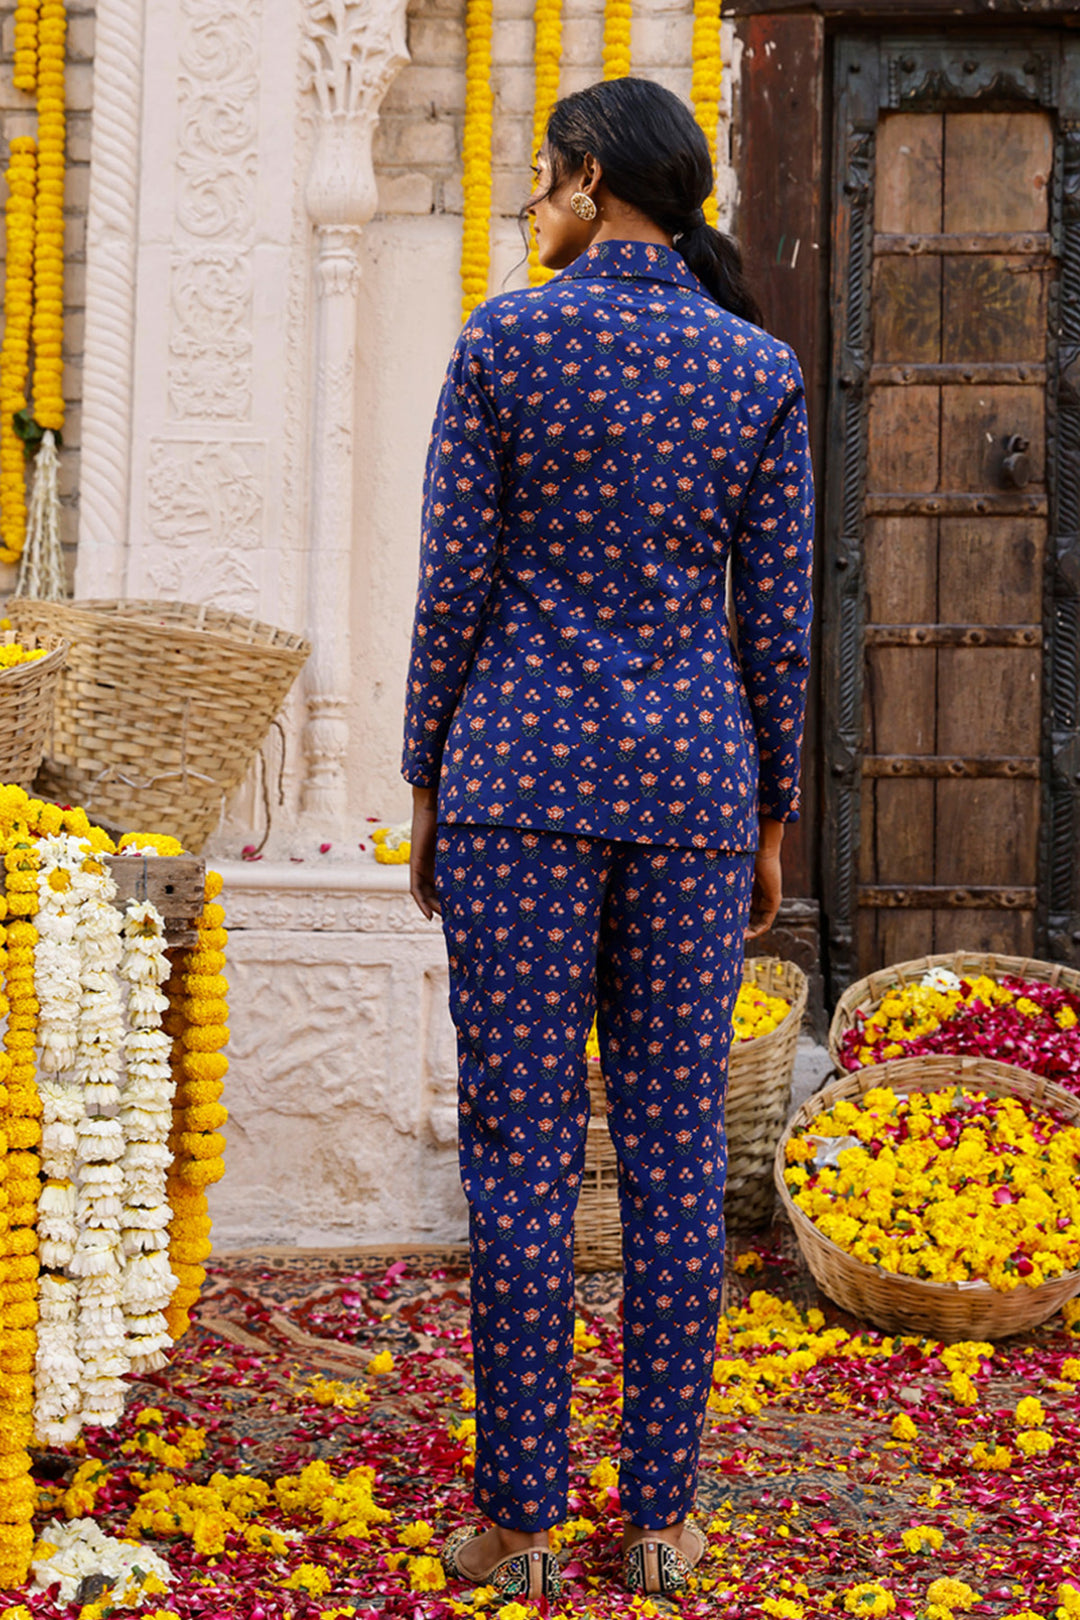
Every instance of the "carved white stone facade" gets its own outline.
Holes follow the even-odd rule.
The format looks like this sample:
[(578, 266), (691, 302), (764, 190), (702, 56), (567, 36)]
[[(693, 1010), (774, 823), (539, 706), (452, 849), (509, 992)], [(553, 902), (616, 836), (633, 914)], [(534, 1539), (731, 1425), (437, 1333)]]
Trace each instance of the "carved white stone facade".
[(440, 927), (424, 920), (408, 896), (405, 871), (368, 866), (318, 872), (261, 863), (225, 863), (231, 1015), (227, 1178), (211, 1192), (216, 1241), (224, 1248), (270, 1242), (321, 1244), (463, 1239), (467, 1224), (457, 1165), (456, 1046), (446, 1004), (446, 962)]

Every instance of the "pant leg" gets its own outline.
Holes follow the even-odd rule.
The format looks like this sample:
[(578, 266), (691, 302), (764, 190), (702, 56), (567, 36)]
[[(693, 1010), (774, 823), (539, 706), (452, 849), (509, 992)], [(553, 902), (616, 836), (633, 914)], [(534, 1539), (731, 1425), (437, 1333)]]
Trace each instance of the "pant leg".
[(609, 1123), (619, 1157), (624, 1257), (624, 1399), (620, 1459), (620, 1499), (629, 1520), (655, 1530), (682, 1519), (692, 1506), (720, 1310), (724, 1255), (723, 1195), (727, 1160), (723, 1118), (731, 1019), (739, 986), (754, 867), (753, 855), (617, 844), (603, 916), (598, 966), (600, 1039), (611, 1108)]
[(476, 1506), (498, 1524), (523, 1531), (550, 1527), (566, 1517), (574, 1305), (573, 1222), (583, 1168), (589, 1107), (584, 1048), (594, 1009), (597, 939), (611, 846), (597, 840), (477, 826), (440, 827), (437, 842), (436, 878), (449, 957), (451, 1011), (458, 1034), (460, 1163), (470, 1222), (472, 1342), (477, 1400)]

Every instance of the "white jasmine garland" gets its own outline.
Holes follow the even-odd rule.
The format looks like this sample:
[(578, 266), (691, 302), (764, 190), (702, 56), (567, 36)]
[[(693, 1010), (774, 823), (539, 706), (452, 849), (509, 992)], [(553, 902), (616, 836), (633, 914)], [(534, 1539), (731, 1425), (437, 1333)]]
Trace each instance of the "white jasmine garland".
[(171, 1040), (160, 1024), (169, 999), (160, 991), (169, 973), (163, 917), (150, 902), (129, 903), (125, 914), (120, 975), (127, 987), (128, 1032), (125, 1042), (127, 1078), (120, 1118), (125, 1138), (125, 1210), (121, 1221), (126, 1259), (124, 1302), (132, 1369), (137, 1372), (153, 1371), (165, 1364), (170, 1338), (163, 1313), (178, 1283), (168, 1263), (170, 1209), (166, 1192), (166, 1173), (172, 1157), (166, 1142), (172, 1125), (172, 1104), (175, 1087), (171, 1064)]

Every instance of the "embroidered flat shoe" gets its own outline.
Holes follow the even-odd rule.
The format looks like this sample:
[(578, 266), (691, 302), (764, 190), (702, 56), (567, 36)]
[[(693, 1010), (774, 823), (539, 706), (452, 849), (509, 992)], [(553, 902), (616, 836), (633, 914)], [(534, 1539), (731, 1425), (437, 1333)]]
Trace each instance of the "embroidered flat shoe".
[(676, 1547), (659, 1536), (646, 1536), (625, 1550), (623, 1572), (624, 1583), (629, 1592), (650, 1595), (672, 1595), (686, 1590), (691, 1572), (701, 1560), (706, 1549), (706, 1538), (696, 1526), (691, 1524), (686, 1526), (699, 1541), (697, 1556), (690, 1560)]
[(504, 1599), (557, 1599), (561, 1596), (562, 1578), (561, 1568), (555, 1553), (539, 1548), (528, 1548), (503, 1558), (477, 1578), (458, 1565), (458, 1555), (465, 1545), (485, 1532), (468, 1526), (454, 1531), (444, 1543), (441, 1556), (444, 1570), (448, 1576), (474, 1584), (493, 1586)]

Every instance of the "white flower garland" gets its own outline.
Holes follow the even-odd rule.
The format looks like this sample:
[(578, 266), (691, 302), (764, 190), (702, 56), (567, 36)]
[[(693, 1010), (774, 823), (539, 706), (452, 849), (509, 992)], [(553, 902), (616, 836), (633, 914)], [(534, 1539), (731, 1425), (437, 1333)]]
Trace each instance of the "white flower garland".
[(120, 1118), (125, 1137), (123, 1239), (127, 1259), (124, 1299), (131, 1369), (138, 1374), (164, 1366), (171, 1341), (164, 1312), (178, 1284), (169, 1264), (169, 1227), (171, 1212), (166, 1193), (166, 1173), (172, 1157), (167, 1141), (172, 1122), (172, 1104), (175, 1086), (171, 1063), (171, 1039), (162, 1028), (162, 1015), (169, 1003), (161, 988), (169, 974), (164, 919), (151, 902), (129, 903), (124, 922), (124, 951), (119, 972), (128, 989), (127, 1081)]
[(59, 1583), (58, 1601), (65, 1605), (72, 1603), (83, 1579), (92, 1575), (105, 1575), (114, 1585), (113, 1601), (127, 1606), (136, 1607), (149, 1576), (168, 1586), (175, 1578), (166, 1561), (144, 1543), (123, 1540), (107, 1535), (93, 1519), (84, 1517), (65, 1523), (53, 1520), (45, 1525), (38, 1544), (48, 1548), (47, 1556), (36, 1557), (30, 1566), (37, 1590), (46, 1590)]
[(80, 1003), (80, 952), (75, 936), (86, 889), (77, 879), (89, 846), (71, 834), (44, 838), (39, 842), (38, 909), (35, 921), (39, 936), (35, 951), (35, 984), (39, 1005), (39, 1091), (42, 1102), (41, 1168), (47, 1178), (39, 1195), (38, 1226), (40, 1260), (39, 1319), (35, 1369), (34, 1423), (38, 1440), (61, 1446), (76, 1438), (81, 1427), (80, 1360), (76, 1346), (77, 1286), (63, 1273), (73, 1259), (77, 1242), (75, 1175), (79, 1133), (85, 1114), (83, 1090), (76, 1082)]

